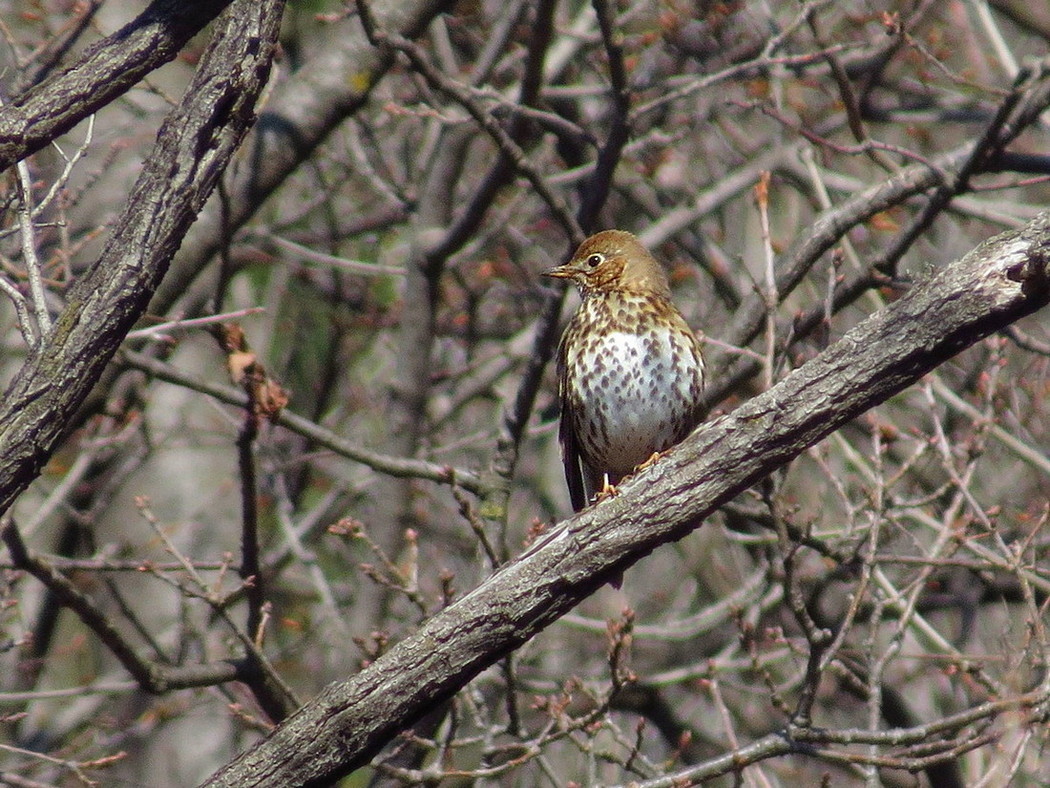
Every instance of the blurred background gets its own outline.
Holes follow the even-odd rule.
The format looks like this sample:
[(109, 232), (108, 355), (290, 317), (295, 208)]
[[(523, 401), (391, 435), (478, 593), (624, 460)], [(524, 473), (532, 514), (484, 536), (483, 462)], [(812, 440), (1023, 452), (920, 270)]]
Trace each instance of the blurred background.
[[(560, 458), (552, 351), (578, 297), (539, 277), (573, 250), (579, 234), (616, 226), (638, 234), (669, 271), (677, 304), (705, 342), (710, 412), (724, 412), (772, 385), (910, 287), (997, 233), (1022, 226), (1050, 203), (1050, 128), (1039, 94), (1050, 77), (1050, 12), (1039, 3), (972, 0), (900, 2), (706, 2), (702, 0), (383, 2), (370, 4), (384, 30), (406, 35), (392, 55), (365, 38), (354, 2), (289, 2), (278, 57), (257, 125), (175, 258), (154, 302), (42, 474), (12, 509), (23, 538), (91, 596), (132, 648), (166, 666), (236, 659), (253, 640), (300, 701), (353, 672), (520, 552), (536, 534), (571, 514)], [(925, 379), (827, 438), (677, 544), (662, 548), (470, 685), (346, 784), (598, 785), (660, 779), (706, 763), (780, 728), (803, 708), (831, 735), (805, 755), (748, 760), (725, 785), (1041, 785), (1050, 766), (1040, 709), (1013, 703), (1045, 685), (1050, 422), (1045, 409), (1050, 334), (1040, 313), (961, 353)], [(96, 634), (0, 550), (0, 782), (13, 785), (193, 785), (260, 737), (272, 722), (250, 686), (233, 683), (144, 694)], [(162, 121), (189, 82), (210, 30), (168, 64), (30, 160), (33, 238), (52, 304), (99, 255)], [(143, 2), (0, 2), (0, 89), (6, 102), (135, 17)], [(228, 373), (241, 355), (263, 365), (270, 389), (288, 395), (285, 419), (245, 438), (243, 395)], [(17, 287), (26, 279), (15, 170), (0, 185), (0, 276)], [(245, 528), (259, 533), (263, 628), (251, 632), (240, 568)], [(12, 379), (28, 353), (11, 299), (0, 298), (0, 385)], [(234, 354), (215, 335), (234, 324), (245, 336)], [(806, 623), (829, 629), (833, 641), (822, 646)], [(245, 488), (259, 509), (245, 517)], [(990, 701), (988, 712), (953, 718)], [(908, 730), (897, 742), (875, 734)]]

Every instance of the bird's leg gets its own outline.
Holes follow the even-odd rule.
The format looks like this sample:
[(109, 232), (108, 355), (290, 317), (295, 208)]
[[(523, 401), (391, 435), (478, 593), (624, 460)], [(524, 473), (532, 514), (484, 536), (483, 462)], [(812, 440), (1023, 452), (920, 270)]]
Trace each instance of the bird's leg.
[(597, 492), (594, 497), (594, 503), (598, 503), (608, 498), (615, 496), (618, 492), (618, 491), (610, 479), (609, 474), (605, 473), (603, 476), (603, 482), (602, 489)]

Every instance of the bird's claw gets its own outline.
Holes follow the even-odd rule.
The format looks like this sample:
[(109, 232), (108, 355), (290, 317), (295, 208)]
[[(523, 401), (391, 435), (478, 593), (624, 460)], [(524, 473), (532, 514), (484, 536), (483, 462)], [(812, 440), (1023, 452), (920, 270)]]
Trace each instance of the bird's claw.
[(657, 451), (652, 453), (649, 457), (635, 468), (635, 473), (645, 470), (653, 465), (666, 453), (662, 451)]

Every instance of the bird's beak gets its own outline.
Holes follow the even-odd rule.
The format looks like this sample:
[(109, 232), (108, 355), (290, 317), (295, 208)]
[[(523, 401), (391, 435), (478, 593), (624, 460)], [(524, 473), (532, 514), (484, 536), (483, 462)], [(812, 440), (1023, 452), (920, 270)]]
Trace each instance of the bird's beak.
[(567, 279), (573, 277), (573, 271), (565, 265), (562, 265), (549, 270), (543, 273), (544, 276), (561, 279)]

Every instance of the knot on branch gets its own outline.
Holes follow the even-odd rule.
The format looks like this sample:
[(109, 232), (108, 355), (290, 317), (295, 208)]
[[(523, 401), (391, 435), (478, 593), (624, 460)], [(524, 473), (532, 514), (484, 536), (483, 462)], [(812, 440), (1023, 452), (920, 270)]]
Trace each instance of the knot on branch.
[(1006, 275), (1009, 280), (1021, 284), (1022, 293), (1028, 298), (1033, 298), (1043, 301), (1050, 301), (1050, 277), (1047, 269), (1050, 264), (1050, 247), (1043, 245), (1034, 245), (1025, 259), (1007, 269)]

